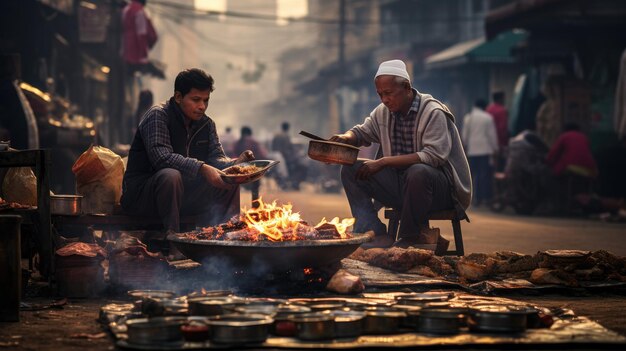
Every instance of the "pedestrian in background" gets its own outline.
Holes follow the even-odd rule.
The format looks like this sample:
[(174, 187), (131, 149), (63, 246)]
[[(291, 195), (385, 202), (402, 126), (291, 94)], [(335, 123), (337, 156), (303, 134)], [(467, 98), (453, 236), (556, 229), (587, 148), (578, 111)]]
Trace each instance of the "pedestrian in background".
[[(235, 143), (234, 147), (234, 151), (236, 154), (247, 150), (251, 150), (254, 155), (256, 159), (263, 160), (267, 159), (267, 150), (253, 137), (253, 133), (252, 129), (248, 126), (242, 126), (240, 133), (240, 139)], [(260, 185), (260, 179), (249, 184), (250, 189), (252, 193), (252, 199), (253, 207), (258, 206), (258, 202)]]
[(139, 93), (137, 109), (136, 108), (135, 117), (132, 123), (133, 123), (130, 129), (132, 131), (131, 140), (132, 142), (132, 138), (136, 132), (137, 128), (141, 121), (145, 113), (153, 106), (154, 102), (153, 93), (149, 90), (145, 89)]
[(505, 106), (505, 93), (502, 91), (497, 91), (492, 94), (492, 103), (487, 106), (486, 112), (490, 114), (494, 121), (496, 129), (498, 144), (498, 151), (496, 159), (495, 169), (498, 171), (502, 171), (504, 167), (506, 148), (508, 144), (509, 137), (508, 126), (508, 112)]
[(462, 134), (462, 139), (464, 143), (471, 172), (473, 176), (472, 179), (474, 195), (473, 200), (473, 206), (480, 206), (484, 202), (490, 201), (492, 193), (492, 159), (498, 151), (498, 144), (496, 128), (493, 117), (485, 111), (486, 105), (485, 99), (477, 99), (470, 113), (465, 116)]
[(284, 121), (281, 125), (281, 131), (273, 137), (271, 147), (273, 151), (279, 152), (285, 161), (288, 173), (288, 176), (285, 182), (285, 185), (288, 189), (299, 190), (300, 184), (306, 176), (306, 170), (300, 163), (300, 158), (296, 149), (293, 144), (289, 135), (290, 124)]
[(585, 134), (581, 132), (579, 126), (574, 123), (568, 123), (564, 126), (563, 131), (551, 148), (546, 158), (546, 162), (551, 168), (553, 175), (557, 176), (562, 176), (566, 171), (575, 169), (580, 175), (592, 178), (597, 175), (597, 167), (590, 148), (590, 144), (589, 140)]
[(220, 141), (224, 150), (225, 154), (230, 157), (234, 157), (232, 156), (235, 155), (234, 148), (235, 143), (237, 139), (233, 133), (231, 127), (227, 126), (224, 133), (220, 136)]
[(158, 38), (156, 31), (144, 8), (146, 5), (147, 0), (132, 0), (129, 4), (124, 7), (122, 14), (122, 57), (124, 62), (127, 66), (127, 72), (131, 74), (136, 71), (142, 71), (142, 66), (148, 64), (148, 52), (155, 44)]

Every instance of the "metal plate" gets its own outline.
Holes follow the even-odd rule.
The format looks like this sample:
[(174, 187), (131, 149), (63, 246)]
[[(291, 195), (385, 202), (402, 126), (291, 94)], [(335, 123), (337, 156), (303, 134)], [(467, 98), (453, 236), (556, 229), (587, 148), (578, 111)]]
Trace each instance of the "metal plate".
[(235, 175), (227, 174), (222, 174), (221, 177), (224, 182), (230, 184), (244, 184), (249, 183), (255, 181), (259, 179), (270, 169), (280, 162), (279, 161), (267, 160), (256, 160), (252, 161), (244, 162), (226, 168), (221, 172), (226, 172), (230, 168), (236, 166), (255, 166), (261, 168), (257, 171), (249, 174), (233, 174)]

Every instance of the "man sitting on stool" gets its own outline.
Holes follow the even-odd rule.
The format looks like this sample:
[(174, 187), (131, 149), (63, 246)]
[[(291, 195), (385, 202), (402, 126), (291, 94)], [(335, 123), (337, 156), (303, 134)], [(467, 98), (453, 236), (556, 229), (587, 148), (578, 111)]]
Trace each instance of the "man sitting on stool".
[[(471, 178), (468, 164), (452, 114), (445, 105), (427, 94), (422, 94), (412, 87), (405, 63), (397, 59), (381, 63), (374, 81), (381, 102), (362, 123), (342, 134), (334, 136), (329, 140), (359, 146), (377, 143), (381, 145), (383, 158), (373, 160), (359, 159), (354, 165), (342, 167), (341, 178), (353, 215), (356, 220), (354, 228), (356, 232), (374, 231), (376, 235), (373, 242), (362, 246), (367, 247), (412, 246), (445, 252), (449, 243), (439, 235), (438, 230), (431, 230), (426, 226), (428, 213), (434, 211), (455, 208), (460, 219), (466, 217), (464, 210), (469, 206), (471, 199)], [(384, 224), (379, 220), (373, 199), (389, 207), (400, 210), (400, 225), (397, 242), (387, 234)]]

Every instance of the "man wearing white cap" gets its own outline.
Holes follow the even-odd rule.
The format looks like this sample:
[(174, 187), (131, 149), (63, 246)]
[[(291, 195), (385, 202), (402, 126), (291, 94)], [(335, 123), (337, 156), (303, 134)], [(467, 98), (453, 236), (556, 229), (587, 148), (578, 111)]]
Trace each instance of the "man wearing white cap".
[[(445, 105), (427, 94), (422, 94), (412, 87), (405, 63), (399, 59), (381, 63), (375, 77), (375, 86), (382, 103), (373, 110), (363, 123), (355, 126), (343, 134), (334, 135), (330, 140), (360, 146), (376, 143), (381, 145), (382, 157), (375, 160), (359, 159), (353, 166), (342, 166), (341, 178), (353, 215), (356, 219), (354, 230), (358, 232), (374, 231), (376, 235), (373, 242), (363, 245), (367, 247), (411, 246), (434, 250), (438, 253), (446, 252), (449, 242), (439, 235), (438, 231), (428, 228), (427, 213), (447, 209), (455, 209), (459, 218), (466, 219), (465, 210), (471, 202), (471, 178), (468, 164), (452, 114)], [(387, 234), (385, 225), (379, 220), (373, 200), (400, 211), (400, 224), (397, 241)]]

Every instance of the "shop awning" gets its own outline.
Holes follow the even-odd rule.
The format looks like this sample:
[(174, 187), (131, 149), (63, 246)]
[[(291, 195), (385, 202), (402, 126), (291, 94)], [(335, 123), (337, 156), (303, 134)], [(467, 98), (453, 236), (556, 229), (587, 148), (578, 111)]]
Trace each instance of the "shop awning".
[(469, 63), (511, 63), (515, 62), (515, 58), (512, 54), (512, 50), (528, 37), (528, 33), (520, 30), (516, 30), (500, 34), (492, 40), (488, 41), (483, 38), (474, 39), (456, 44), (440, 52), (426, 58), (425, 65), (427, 70), (445, 68), (456, 66)]

